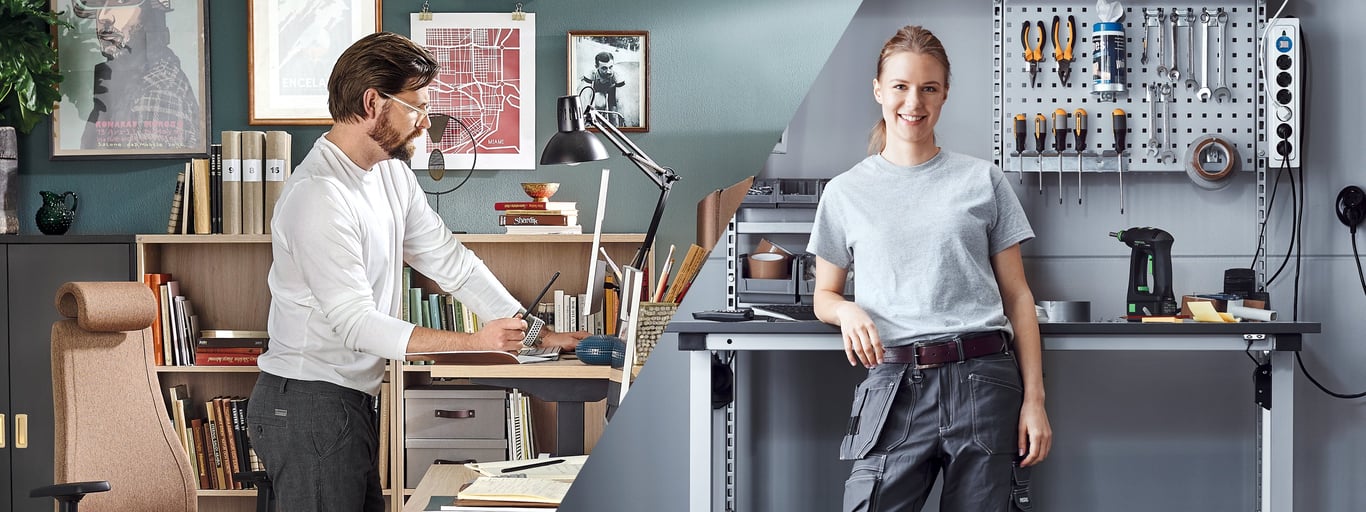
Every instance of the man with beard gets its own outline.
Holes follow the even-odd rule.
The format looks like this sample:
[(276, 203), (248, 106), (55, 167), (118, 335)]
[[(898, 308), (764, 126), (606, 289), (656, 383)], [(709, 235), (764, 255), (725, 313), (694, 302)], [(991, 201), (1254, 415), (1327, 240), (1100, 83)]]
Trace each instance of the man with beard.
[[(387, 360), (404, 360), (407, 353), (458, 350), (519, 350), (526, 330), (521, 308), (478, 257), (458, 242), (428, 203), (411, 170), (403, 163), (413, 155), (413, 141), (429, 126), (427, 85), (437, 76), (438, 63), (426, 50), (398, 34), (376, 33), (357, 41), (339, 57), (328, 82), (329, 108), (334, 124), (316, 143), (285, 184), (271, 225), (273, 261), (268, 277), (271, 294), (268, 350), (258, 358), (261, 372), (248, 405), (249, 437), (274, 486), (281, 511), (381, 511), (384, 507), (377, 469), (378, 436), (372, 398), (379, 391)], [(402, 267), (405, 262), (488, 321), (476, 334), (466, 334), (418, 327), (401, 319)], [(571, 350), (587, 332), (545, 334), (544, 344)]]
[(96, 19), (96, 41), (106, 60), (94, 67), (94, 104), (81, 139), (82, 149), (193, 149), (200, 146), (200, 105), (177, 56), (169, 47), (170, 37), (165, 14), (171, 10), (171, 0), (72, 0), (72, 7), (76, 16)]

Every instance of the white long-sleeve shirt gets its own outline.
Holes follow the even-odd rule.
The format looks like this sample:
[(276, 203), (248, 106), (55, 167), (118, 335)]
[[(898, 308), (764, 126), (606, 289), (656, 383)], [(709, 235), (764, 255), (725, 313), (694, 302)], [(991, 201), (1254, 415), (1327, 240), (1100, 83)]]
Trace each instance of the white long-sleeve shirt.
[(268, 322), (269, 348), (258, 360), (259, 369), (278, 376), (300, 380), (323, 381), (373, 394), (379, 391), (386, 359), (403, 359), (414, 325), (401, 319), (402, 269), (404, 261), (484, 318), (511, 317), (521, 308), (476, 255), (459, 243), (428, 204), (411, 170), (399, 160), (385, 160), (367, 171), (359, 167), (323, 135), (287, 181), (276, 206), (271, 225), (273, 260), (268, 279), (272, 297)]

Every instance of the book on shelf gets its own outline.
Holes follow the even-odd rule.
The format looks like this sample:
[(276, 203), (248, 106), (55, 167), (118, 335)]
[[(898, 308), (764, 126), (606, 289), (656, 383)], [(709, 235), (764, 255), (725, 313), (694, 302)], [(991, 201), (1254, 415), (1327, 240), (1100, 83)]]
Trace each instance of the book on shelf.
[(578, 224), (578, 219), (576, 215), (531, 215), (521, 214), (517, 215), (509, 214), (498, 215), (498, 225), (503, 226), (572, 226)]
[(259, 354), (231, 354), (207, 353), (201, 350), (195, 352), (194, 359), (194, 365), (199, 366), (256, 366)]
[(523, 202), (494, 202), (494, 209), (499, 211), (510, 210), (577, 210), (577, 203), (572, 201), (567, 202), (563, 201), (533, 202), (521, 201)]
[[(167, 273), (147, 273), (143, 275), (144, 283), (152, 290), (158, 313), (162, 310), (162, 301), (160, 291), (160, 286), (171, 279), (171, 274)], [(150, 327), (152, 332), (154, 365), (161, 366), (166, 364), (164, 356), (164, 335), (160, 321), (154, 321)]]
[(193, 198), (194, 176), (191, 162), (185, 162), (184, 169), (185, 181), (181, 204), (180, 215), (177, 221), (179, 234), (191, 234), (194, 232), (192, 227), (193, 223)]
[(576, 209), (565, 209), (563, 210), (506, 210), (502, 211), (501, 215), (513, 216), (518, 215), (545, 216), (553, 216), (557, 215), (566, 216), (577, 216), (580, 212)]
[(211, 198), (208, 160), (197, 158), (190, 161), (193, 178), (194, 220), (194, 234), (212, 234)]
[(291, 133), (283, 131), (268, 131), (265, 135), (265, 148), (264, 152), (265, 164), (264, 170), (263, 215), (263, 227), (264, 233), (270, 233), (270, 224), (273, 218), (276, 203), (283, 190), (285, 182), (291, 173)]
[(242, 228), (242, 140), (240, 131), (224, 130), (221, 134), (223, 175), (222, 194), (222, 234), (242, 234)]
[(242, 234), (264, 234), (263, 216), (264, 212), (264, 180), (263, 182), (265, 155), (265, 133), (261, 131), (242, 131), (241, 136), (242, 178), (241, 212), (242, 218)]
[(211, 479), (206, 454), (207, 456), (206, 448), (208, 444), (205, 422), (203, 418), (196, 417), (191, 422), (191, 427), (195, 442), (195, 456), (193, 460), (195, 461), (199, 487), (201, 489), (210, 489), (214, 487)]
[(582, 225), (562, 226), (523, 225), (521, 226), (504, 226), (505, 232), (509, 234), (582, 234)]
[(222, 144), (210, 144), (209, 159), (209, 170), (211, 205), (210, 221), (211, 233), (223, 233), (222, 218)]
[(171, 234), (179, 233), (181, 216), (181, 211), (183, 207), (185, 186), (186, 173), (183, 171), (178, 173), (169, 211), (167, 229), (166, 233)]

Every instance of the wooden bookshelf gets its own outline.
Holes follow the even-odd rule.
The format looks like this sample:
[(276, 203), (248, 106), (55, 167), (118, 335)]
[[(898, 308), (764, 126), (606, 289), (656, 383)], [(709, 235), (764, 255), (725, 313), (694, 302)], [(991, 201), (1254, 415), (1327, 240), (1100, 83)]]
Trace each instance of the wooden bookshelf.
[[(267, 276), (272, 260), (270, 235), (156, 235), (135, 236), (136, 274), (148, 273), (169, 273), (180, 283), (181, 294), (190, 298), (203, 329), (266, 330), (270, 300)], [(530, 300), (555, 270), (562, 272), (555, 287), (573, 293), (584, 293), (591, 250), (592, 235), (541, 235), (465, 234), (454, 235), (481, 258), (518, 301)], [(401, 511), (405, 497), (418, 482), (402, 482), (404, 470), (403, 388), (452, 377), (477, 378), (492, 375), (490, 367), (444, 367), (391, 364), (385, 384), (400, 387), (387, 405), (390, 421), (389, 489), (384, 490), (390, 511)], [(163, 366), (156, 369), (162, 389), (185, 383), (195, 401), (203, 402), (218, 396), (250, 396), (260, 370), (253, 366)], [(255, 510), (255, 490), (200, 490), (199, 510), (209, 512), (246, 512)], [(619, 264), (630, 260), (645, 237), (641, 234), (604, 234), (601, 244)], [(576, 376), (607, 379), (612, 372), (604, 366), (584, 370), (531, 371), (535, 365), (517, 365), (501, 371), (516, 372), (519, 378), (553, 378), (567, 371)], [(605, 401), (585, 404), (585, 448), (589, 451), (603, 430), (606, 408)], [(532, 409), (537, 424), (554, 424), (555, 403), (539, 403)], [(415, 274), (414, 285), (437, 291), (430, 281)]]

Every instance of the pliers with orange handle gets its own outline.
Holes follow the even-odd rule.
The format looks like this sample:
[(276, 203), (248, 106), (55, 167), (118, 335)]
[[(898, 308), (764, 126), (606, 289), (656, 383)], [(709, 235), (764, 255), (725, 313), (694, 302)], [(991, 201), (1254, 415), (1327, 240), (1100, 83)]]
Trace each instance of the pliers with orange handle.
[(1061, 18), (1055, 14), (1052, 25), (1054, 50), (1053, 55), (1058, 64), (1058, 73), (1060, 81), (1065, 87), (1069, 85), (1075, 38), (1075, 20), (1073, 15), (1067, 16), (1066, 37), (1066, 45), (1060, 44), (1061, 28)]
[(1022, 28), (1021, 39), (1024, 50), (1023, 54), (1024, 58), (1029, 64), (1030, 82), (1032, 86), (1037, 86), (1036, 82), (1036, 78), (1040, 62), (1044, 60), (1043, 49), (1047, 32), (1044, 22), (1040, 20), (1037, 23), (1039, 33), (1035, 44), (1031, 46), (1031, 41), (1030, 32), (1034, 25), (1026, 21), (1023, 23)]

